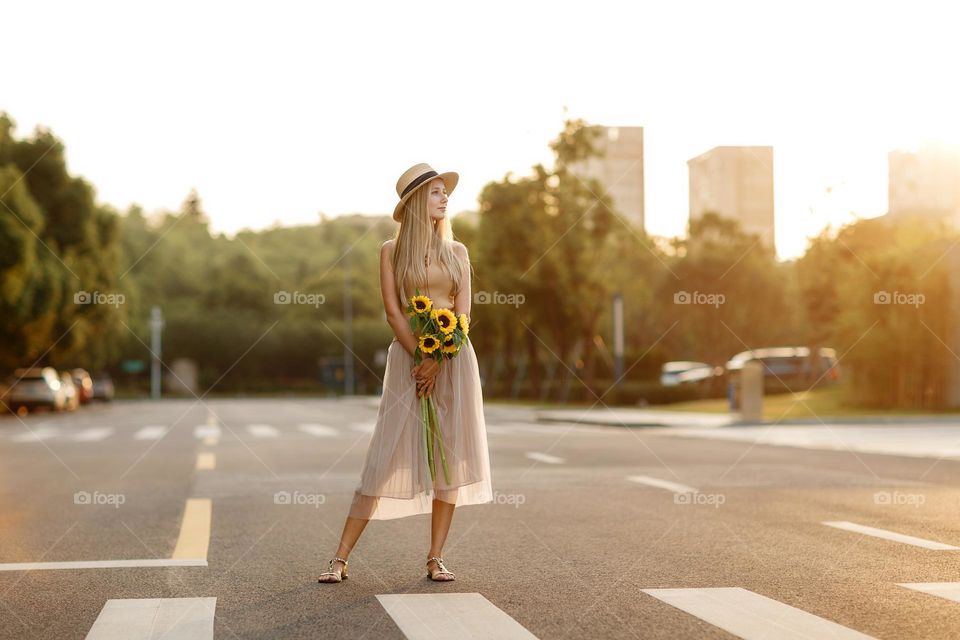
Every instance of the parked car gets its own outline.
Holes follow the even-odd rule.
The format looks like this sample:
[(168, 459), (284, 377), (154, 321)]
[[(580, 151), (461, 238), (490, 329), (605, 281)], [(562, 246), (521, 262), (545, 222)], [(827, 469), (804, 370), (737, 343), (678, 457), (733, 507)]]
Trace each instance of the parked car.
[(75, 368), (71, 371), (74, 382), (77, 387), (81, 404), (86, 404), (92, 401), (93, 397), (93, 382), (91, 376), (85, 369), (79, 368)]
[(72, 374), (66, 370), (60, 373), (60, 379), (64, 392), (64, 410), (73, 411), (80, 407), (80, 403), (79, 391), (73, 380)]
[(753, 360), (759, 361), (763, 366), (764, 384), (765, 390), (804, 390), (810, 387), (837, 382), (841, 376), (835, 350), (831, 348), (821, 348), (819, 354), (819, 365), (816, 371), (811, 371), (810, 351), (808, 347), (774, 347), (750, 350), (736, 354), (726, 363), (726, 370), (729, 378), (735, 380), (746, 363)]
[(31, 409), (43, 406), (58, 411), (63, 409), (65, 401), (65, 391), (59, 375), (54, 367), (37, 367), (33, 368), (18, 368), (8, 380), (9, 389), (5, 402), (12, 411), (17, 412), (22, 408)]
[(713, 375), (713, 367), (706, 363), (694, 361), (672, 361), (664, 363), (661, 367), (660, 383), (664, 386), (673, 386), (698, 379), (702, 379)]
[(93, 400), (111, 401), (114, 397), (115, 390), (113, 382), (109, 374), (102, 372), (93, 377)]

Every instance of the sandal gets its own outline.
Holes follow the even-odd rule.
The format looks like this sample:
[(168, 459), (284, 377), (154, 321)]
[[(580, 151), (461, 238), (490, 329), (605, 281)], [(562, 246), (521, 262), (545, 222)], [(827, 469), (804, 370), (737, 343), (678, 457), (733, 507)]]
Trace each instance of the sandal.
[[(430, 579), (434, 581), (451, 581), (455, 580), (455, 575), (451, 572), (447, 570), (443, 563), (443, 558), (435, 556), (430, 558), (429, 558), (426, 564), (429, 566), (430, 563), (435, 561), (437, 565), (438, 571), (432, 573), (429, 569), (427, 574)], [(442, 574), (449, 575), (449, 578), (442, 578), (438, 579), (437, 576)]]
[[(329, 561), (329, 567), (328, 571), (321, 573), (318, 579), (318, 583), (331, 583), (340, 582), (348, 578), (347, 569), (348, 561), (342, 558), (335, 557)], [(339, 573), (333, 570), (333, 564), (339, 560), (343, 565)], [(336, 579), (329, 580), (323, 580), (324, 576), (335, 576)]]

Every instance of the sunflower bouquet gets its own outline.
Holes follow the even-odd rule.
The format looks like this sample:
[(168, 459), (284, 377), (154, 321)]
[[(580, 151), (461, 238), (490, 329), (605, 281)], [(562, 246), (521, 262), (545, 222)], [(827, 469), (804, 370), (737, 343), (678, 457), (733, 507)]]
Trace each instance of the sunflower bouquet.
[[(455, 357), (463, 345), (469, 341), (469, 317), (463, 313), (457, 315), (449, 308), (435, 308), (431, 299), (427, 296), (423, 295), (416, 288), (415, 295), (411, 297), (406, 311), (410, 321), (410, 327), (419, 341), (413, 357), (418, 365), (428, 358), (432, 358), (438, 362)], [(425, 395), (420, 398), (422, 423), (431, 478), (436, 481), (436, 468), (434, 450), (435, 444), (438, 448), (446, 482), (450, 483), (449, 473), (445, 457), (442, 437), (432, 396)]]

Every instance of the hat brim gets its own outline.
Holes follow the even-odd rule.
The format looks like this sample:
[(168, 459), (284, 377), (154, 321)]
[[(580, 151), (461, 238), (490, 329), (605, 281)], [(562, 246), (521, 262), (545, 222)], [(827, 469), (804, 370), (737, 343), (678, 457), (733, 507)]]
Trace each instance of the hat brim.
[(405, 195), (397, 204), (393, 213), (393, 219), (398, 222), (401, 220), (402, 215), (406, 201), (415, 193), (421, 189), (424, 185), (428, 184), (437, 178), (441, 178), (444, 182), (448, 196), (453, 192), (459, 181), (459, 173), (451, 171), (438, 174), (437, 176), (426, 181)]

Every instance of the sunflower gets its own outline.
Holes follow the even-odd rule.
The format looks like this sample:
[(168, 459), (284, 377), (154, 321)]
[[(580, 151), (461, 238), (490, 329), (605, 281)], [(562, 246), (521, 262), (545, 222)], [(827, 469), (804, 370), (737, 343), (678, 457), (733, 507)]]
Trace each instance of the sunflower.
[(436, 321), (440, 331), (446, 334), (452, 333), (456, 329), (457, 320), (453, 312), (446, 308), (439, 309), (435, 309), (430, 316)]
[(414, 313), (422, 313), (430, 310), (432, 306), (432, 301), (428, 296), (418, 295), (411, 298), (411, 303)]
[(420, 337), (419, 342), (419, 346), (422, 352), (428, 354), (436, 350), (441, 345), (438, 339), (431, 335), (425, 335)]
[(454, 337), (451, 335), (445, 337), (441, 348), (442, 353), (456, 354), (458, 350)]
[(469, 334), (469, 326), (470, 322), (468, 317), (465, 313), (461, 313), (458, 318), (460, 327), (465, 336)]

